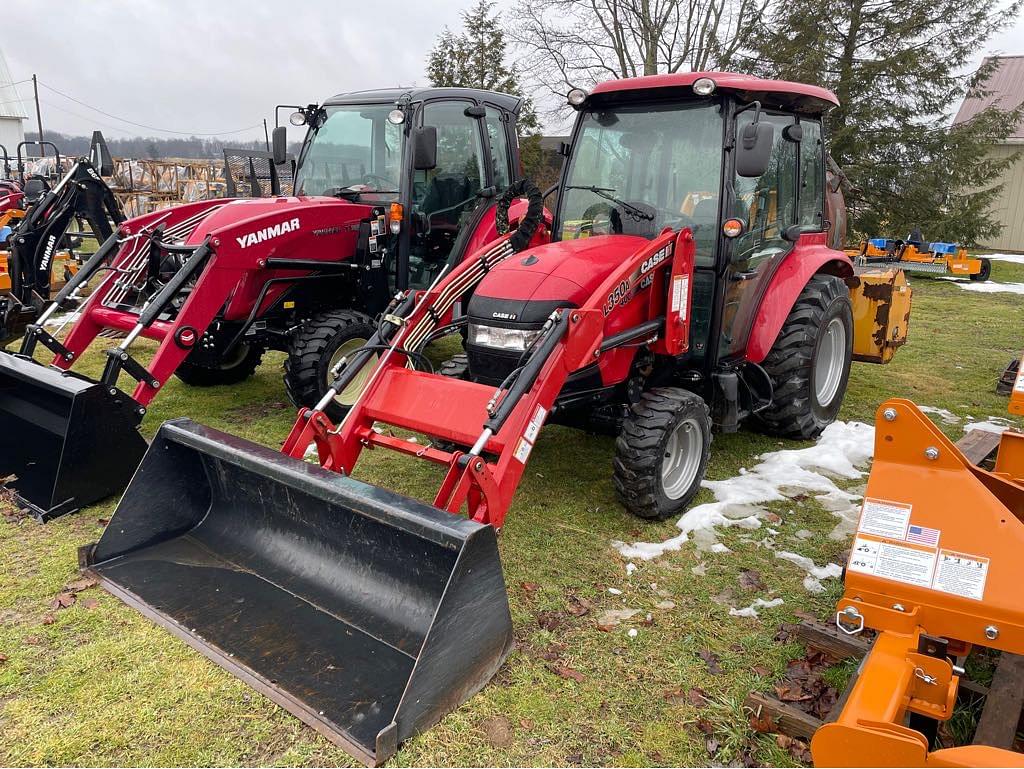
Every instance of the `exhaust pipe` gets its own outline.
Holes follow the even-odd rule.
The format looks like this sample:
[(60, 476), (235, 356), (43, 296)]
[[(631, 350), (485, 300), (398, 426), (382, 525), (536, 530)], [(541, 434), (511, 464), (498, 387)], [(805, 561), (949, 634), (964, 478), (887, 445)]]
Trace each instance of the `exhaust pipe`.
[(497, 671), (512, 647), (512, 626), (494, 529), (380, 488), (339, 475), (231, 435), (182, 419), (163, 424), (98, 543), (82, 549), (82, 565), (110, 591), (369, 765), (384, 763), (406, 738), (428, 728), (483, 687)]

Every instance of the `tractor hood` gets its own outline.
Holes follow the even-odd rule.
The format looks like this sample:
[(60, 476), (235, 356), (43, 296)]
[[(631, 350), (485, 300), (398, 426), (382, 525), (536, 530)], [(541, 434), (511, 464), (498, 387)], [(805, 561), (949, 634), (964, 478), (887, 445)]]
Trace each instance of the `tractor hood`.
[(302, 213), (317, 211), (320, 222), (328, 209), (332, 220), (339, 225), (369, 218), (374, 206), (330, 197), (319, 196), (314, 197), (283, 197), (227, 200), (221, 205), (208, 208), (184, 242), (189, 245), (197, 245), (216, 230), (235, 226), (253, 219), (253, 234), (254, 242), (260, 238), (261, 228), (279, 225), (290, 230), (303, 228)]
[(472, 321), (491, 325), (535, 327), (543, 323), (554, 309), (567, 306), (578, 307), (585, 303), (604, 280), (631, 255), (650, 243), (646, 238), (627, 235), (603, 235), (580, 239), (549, 243), (518, 254), (497, 265), (481, 281), (468, 305), (467, 313)]

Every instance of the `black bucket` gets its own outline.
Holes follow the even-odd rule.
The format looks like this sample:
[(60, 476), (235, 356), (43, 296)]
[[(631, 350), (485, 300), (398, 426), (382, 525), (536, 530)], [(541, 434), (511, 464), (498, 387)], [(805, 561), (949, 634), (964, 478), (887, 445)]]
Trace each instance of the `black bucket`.
[(13, 354), (0, 352), (0, 477), (16, 476), (6, 483), (15, 493), (19, 501), (29, 507), (42, 522), (73, 511), (124, 490), (146, 450), (146, 442), (137, 429), (141, 419), (139, 404), (121, 391)]
[(163, 424), (99, 542), (83, 549), (83, 564), (109, 590), (371, 766), (392, 756), (401, 741), (431, 726), (485, 685), (499, 668), (512, 646), (512, 627), (494, 529), (391, 492), (333, 473), (250, 442), (182, 419)]

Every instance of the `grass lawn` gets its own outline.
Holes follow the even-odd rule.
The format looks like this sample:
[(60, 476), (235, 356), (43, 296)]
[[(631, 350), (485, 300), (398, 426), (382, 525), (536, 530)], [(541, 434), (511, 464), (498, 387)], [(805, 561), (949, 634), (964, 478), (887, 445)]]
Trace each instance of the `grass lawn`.
[[(769, 738), (753, 737), (740, 704), (751, 687), (766, 687), (802, 649), (774, 641), (778, 626), (800, 611), (827, 617), (840, 590), (836, 579), (818, 596), (802, 588), (804, 572), (754, 544), (742, 529), (725, 529), (719, 536), (732, 553), (700, 553), (691, 543), (626, 575), (625, 562), (610, 543), (614, 540), (660, 541), (677, 533), (672, 521), (653, 525), (630, 518), (615, 501), (610, 474), (613, 440), (555, 426), (545, 429), (528, 467), (500, 541), (518, 646), (492, 684), (431, 731), (408, 742), (393, 761), (399, 765), (701, 765), (732, 762), (749, 741), (756, 761), (790, 766), (794, 760)], [(347, 755), (276, 706), (97, 587), (81, 591), (71, 607), (54, 609), (50, 602), (75, 579), (77, 546), (97, 539), (115, 504), (111, 501), (41, 527), (29, 519), (0, 521), (0, 765), (54, 764), (99, 765), (350, 765)], [(841, 419), (871, 421), (879, 402), (890, 396), (905, 397), (967, 417), (1005, 416), (1006, 400), (992, 392), (997, 375), (1024, 344), (1024, 296), (967, 292), (949, 282), (913, 277), (915, 297), (909, 343), (888, 367), (855, 364)], [(193, 389), (174, 379), (152, 405), (143, 429), (150, 437), (163, 420), (183, 415), (276, 448), (292, 425), (294, 413), (283, 394), (280, 354), (268, 355), (254, 378), (236, 388)], [(810, 498), (801, 505), (776, 504), (778, 541), (819, 563), (840, 562), (847, 543), (828, 539), (836, 519)], [(366, 455), (358, 476), (420, 497), (432, 497), (439, 476), (426, 465), (376, 451)], [(784, 445), (774, 439), (745, 432), (716, 438), (707, 475), (714, 480), (733, 477), (760, 454)], [(628, 607), (652, 614), (633, 639), (624, 624), (604, 633), (595, 621), (606, 609)], [(785, 603), (753, 619), (729, 616), (722, 594), (741, 607), (758, 598), (782, 597)], [(993, 280), (1024, 283), (1024, 266), (995, 262)], [(739, 582), (741, 568), (759, 571), (765, 587), (751, 591)], [(680, 695), (695, 686), (707, 693), (711, 704), (698, 708)], [(582, 617), (568, 610), (583, 598), (593, 607)], [(718, 745), (713, 757), (697, 719)], [(92, 356), (84, 370), (96, 374), (99, 358)], [(793, 537), (800, 528), (815, 532), (808, 540)], [(962, 428), (943, 424), (954, 440)], [(690, 571), (703, 561), (705, 574)]]

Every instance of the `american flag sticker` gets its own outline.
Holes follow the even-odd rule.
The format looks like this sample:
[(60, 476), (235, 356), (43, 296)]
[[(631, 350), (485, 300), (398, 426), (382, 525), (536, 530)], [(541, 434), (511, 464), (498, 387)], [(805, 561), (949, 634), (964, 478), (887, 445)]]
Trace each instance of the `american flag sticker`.
[(906, 541), (910, 542), (934, 547), (938, 545), (940, 534), (940, 530), (916, 525), (909, 525), (906, 536)]

